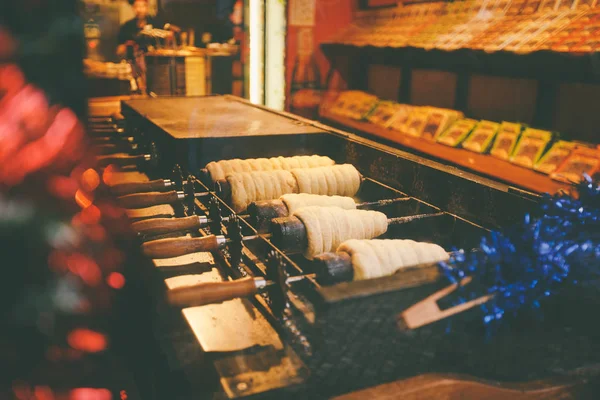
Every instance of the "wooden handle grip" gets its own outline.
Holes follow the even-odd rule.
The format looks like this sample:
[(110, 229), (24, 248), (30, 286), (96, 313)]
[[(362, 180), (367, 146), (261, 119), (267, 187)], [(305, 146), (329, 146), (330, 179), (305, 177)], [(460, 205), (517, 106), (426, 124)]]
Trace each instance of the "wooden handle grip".
[(214, 235), (203, 237), (199, 237), (174, 238), (160, 239), (146, 242), (142, 245), (142, 249), (145, 255), (151, 258), (156, 259), (175, 257), (197, 252), (207, 252), (217, 250), (219, 246), (218, 238)]
[(257, 293), (257, 289), (253, 278), (244, 278), (238, 280), (223, 282), (215, 282), (201, 283), (196, 285), (181, 287), (169, 290), (167, 293), (167, 299), (170, 304), (178, 306), (196, 306), (219, 303), (229, 300), (242, 297), (246, 297)]
[(111, 154), (122, 152), (127, 152), (131, 151), (131, 146), (128, 147), (112, 143), (108, 143), (106, 144), (99, 144), (94, 146), (94, 151), (95, 149), (96, 154), (102, 155), (106, 155)]
[(176, 191), (162, 192), (137, 193), (118, 197), (118, 201), (121, 206), (125, 208), (134, 209), (142, 208), (164, 204), (173, 204), (180, 200)]
[(115, 195), (122, 196), (136, 193), (155, 192), (159, 192), (163, 191), (166, 187), (165, 182), (162, 178), (157, 180), (150, 181), (144, 182), (136, 182), (117, 184), (110, 187), (111, 192)]
[(133, 156), (127, 155), (128, 156), (112, 157), (103, 157), (98, 160), (98, 164), (101, 168), (109, 165), (124, 166), (134, 166), (145, 160), (145, 155), (137, 155)]
[(200, 218), (195, 215), (190, 217), (178, 218), (156, 218), (139, 221), (132, 224), (132, 229), (139, 234), (148, 235), (158, 235), (181, 231), (187, 231), (195, 229), (199, 229), (202, 225)]

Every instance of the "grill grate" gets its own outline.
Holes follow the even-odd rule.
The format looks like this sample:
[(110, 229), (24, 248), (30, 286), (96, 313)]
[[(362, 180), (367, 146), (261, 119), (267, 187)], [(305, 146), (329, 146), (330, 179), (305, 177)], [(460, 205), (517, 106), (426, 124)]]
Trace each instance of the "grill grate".
[[(481, 329), (475, 310), (453, 318), (451, 327), (443, 321), (413, 331), (401, 332), (397, 324), (397, 314), (445, 285), (441, 282), (386, 293), (374, 291), (368, 297), (354, 298), (349, 291), (349, 297), (333, 302), (327, 300), (326, 290), (311, 278), (292, 284), (290, 291), (293, 298), (285, 314), (293, 319), (295, 332), (291, 332), (283, 321), (273, 315), (265, 297), (257, 295), (253, 303), (301, 356), (311, 373), (300, 395), (304, 399), (312, 391), (317, 399), (427, 372), (462, 373), (486, 379), (502, 381), (525, 381), (567, 375), (577, 368), (600, 363), (599, 322), (591, 321), (582, 313), (574, 313), (569, 307), (569, 299), (564, 297), (550, 308), (555, 311), (543, 321), (537, 321), (532, 316), (516, 322), (505, 331), (498, 332), (492, 339)], [(350, 162), (367, 176), (356, 201), (369, 202), (411, 195), (410, 201), (396, 203), (380, 208), (388, 217), (442, 213), (440, 217), (418, 220), (406, 225), (391, 226), (385, 236), (389, 238), (406, 238), (437, 243), (449, 251), (452, 247), (473, 248), (487, 229), (515, 219), (534, 203), (504, 188), (450, 172), (410, 155), (402, 155), (357, 139), (332, 136), (331, 140), (312, 141), (313, 148), (296, 149), (296, 141), (290, 140), (285, 154), (298, 152), (330, 155), (337, 163)], [(262, 275), (268, 252), (275, 251), (281, 254), (288, 273), (293, 276), (311, 272), (311, 264), (300, 255), (281, 253), (267, 238), (245, 242), (246, 254), (237, 268), (231, 268), (228, 249), (221, 252), (220, 266), (234, 276)], [(261, 157), (261, 148), (245, 147), (245, 157)], [(246, 221), (240, 221), (243, 235), (252, 235), (257, 233)], [(195, 199), (200, 211), (208, 212), (208, 198)], [(311, 353), (296, 340), (298, 332), (309, 340)], [(225, 217), (233, 212), (222, 199), (217, 198)], [(225, 158), (216, 147), (212, 159)], [(590, 310), (599, 302), (590, 299)], [(198, 181), (199, 190), (208, 188)], [(196, 235), (208, 234), (208, 229)]]

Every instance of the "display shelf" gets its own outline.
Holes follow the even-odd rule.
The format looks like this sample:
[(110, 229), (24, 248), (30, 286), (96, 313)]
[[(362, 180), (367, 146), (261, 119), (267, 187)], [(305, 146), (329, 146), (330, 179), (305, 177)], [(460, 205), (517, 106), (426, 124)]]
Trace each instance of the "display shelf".
[(552, 180), (546, 175), (500, 160), (488, 155), (479, 154), (462, 149), (454, 148), (419, 138), (410, 136), (366, 122), (354, 120), (333, 114), (324, 106), (320, 112), (321, 117), (329, 121), (354, 130), (379, 137), (440, 160), (468, 169), (511, 184), (524, 189), (538, 193), (556, 193), (562, 190), (567, 192), (572, 190), (573, 186)]
[(357, 59), (368, 59), (372, 63), (378, 63), (424, 69), (432, 69), (463, 73), (489, 75), (516, 78), (524, 78), (545, 81), (550, 81), (580, 83), (600, 83), (600, 53), (577, 54), (556, 52), (545, 50), (524, 54), (520, 54), (508, 51), (501, 51), (489, 53), (482, 50), (466, 49), (451, 50), (429, 49), (410, 47), (394, 47), (360, 46), (332, 43), (322, 43), (321, 48), (330, 59), (337, 55), (344, 55), (351, 56)]

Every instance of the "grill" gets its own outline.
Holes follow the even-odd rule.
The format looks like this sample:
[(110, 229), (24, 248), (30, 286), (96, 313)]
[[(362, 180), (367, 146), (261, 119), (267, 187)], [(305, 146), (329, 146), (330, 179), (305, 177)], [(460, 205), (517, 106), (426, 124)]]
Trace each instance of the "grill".
[[(262, 235), (252, 218), (237, 217), (227, 202), (227, 189), (211, 186), (201, 169), (210, 161), (235, 158), (250, 158), (315, 154), (329, 156), (338, 164), (352, 163), (365, 177), (355, 201), (368, 202), (405, 197), (409, 199), (376, 208), (390, 218), (426, 214), (430, 217), (388, 227), (385, 238), (403, 238), (436, 243), (447, 249), (476, 247), (480, 238), (487, 230), (506, 226), (519, 221), (524, 213), (534, 211), (537, 195), (502, 184), (353, 135), (283, 113), (272, 112), (230, 96), (133, 100), (122, 103), (122, 111), (127, 125), (121, 135), (139, 144), (136, 155), (121, 157), (121, 163), (145, 170), (152, 179), (169, 178), (175, 165), (181, 165), (181, 196), (173, 202), (177, 217), (204, 216), (213, 221), (201, 229), (192, 230), (191, 237), (221, 236), (229, 242), (213, 252), (219, 271), (236, 279), (252, 277), (281, 282), (288, 278), (315, 273), (315, 265), (301, 255), (284, 251), (282, 233), (293, 238), (294, 232), (274, 231), (271, 237)], [(223, 392), (230, 398), (284, 391), (289, 396), (330, 396), (385, 382), (429, 372), (468, 374), (475, 377), (500, 381), (527, 381), (569, 376), (599, 362), (600, 343), (590, 332), (598, 332), (598, 325), (568, 311), (569, 295), (556, 302), (544, 321), (525, 318), (490, 338), (482, 329), (476, 309), (412, 330), (400, 330), (398, 316), (405, 309), (449, 285), (439, 278), (436, 266), (427, 266), (388, 277), (326, 285), (312, 275), (242, 301), (281, 337), (282, 347), (256, 346), (233, 352), (210, 352)], [(439, 302), (440, 308), (448, 308), (453, 300), (451, 295)], [(169, 233), (144, 239), (171, 238), (182, 235)], [(217, 318), (236, 318), (235, 314), (223, 314)], [(202, 344), (202, 333), (195, 333)]]

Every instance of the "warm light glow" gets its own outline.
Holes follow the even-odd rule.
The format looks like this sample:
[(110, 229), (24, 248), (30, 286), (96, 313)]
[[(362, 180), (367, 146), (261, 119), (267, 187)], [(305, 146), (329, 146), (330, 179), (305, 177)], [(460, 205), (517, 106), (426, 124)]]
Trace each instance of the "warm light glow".
[(73, 389), (70, 393), (69, 400), (110, 400), (114, 398), (111, 393), (108, 389), (102, 388), (79, 388)]
[(36, 386), (34, 389), (34, 396), (35, 400), (53, 400), (55, 399), (54, 394), (50, 387), (46, 386)]
[[(9, 64), (0, 66), (0, 91), (4, 91), (8, 96), (8, 94), (12, 95), (19, 90), (25, 85), (25, 77), (19, 67), (13, 64)], [(0, 36), (2, 33), (0, 31)]]
[(75, 195), (78, 189), (77, 181), (69, 177), (57, 176), (53, 176), (48, 178), (47, 184), (48, 190), (53, 194), (63, 199), (73, 198)]
[(75, 194), (75, 199), (77, 203), (81, 208), (85, 208), (89, 207), (92, 203), (92, 198), (82, 191), (81, 190), (77, 190)]
[(116, 167), (115, 166), (111, 164), (106, 167), (103, 172), (102, 177), (104, 184), (109, 185), (112, 183), (115, 178)]
[(94, 205), (92, 205), (80, 211), (81, 217), (80, 215), (80, 220), (85, 224), (89, 225), (98, 223), (100, 221), (101, 215), (100, 209)]
[(67, 339), (68, 344), (74, 349), (86, 352), (93, 353), (99, 352), (105, 350), (107, 347), (107, 340), (105, 335), (98, 332), (83, 328), (79, 328), (69, 332)]
[(125, 284), (125, 279), (123, 275), (117, 272), (112, 272), (107, 278), (107, 283), (112, 287), (115, 289), (121, 289)]
[(25, 383), (21, 382), (14, 382), (12, 386), (14, 396), (19, 400), (27, 400), (31, 398), (32, 394), (31, 388), (26, 385)]
[(249, 98), (252, 103), (257, 104), (263, 104), (263, 72), (264, 44), (263, 0), (249, 0)]
[(90, 240), (98, 242), (102, 241), (106, 239), (107, 235), (106, 230), (100, 225), (97, 224), (93, 225), (89, 225), (85, 231), (86, 234)]
[(81, 177), (81, 184), (83, 189), (87, 191), (94, 191), (98, 186), (100, 182), (100, 178), (98, 174), (95, 170), (90, 168), (83, 173)]
[(100, 281), (101, 277), (101, 273), (100, 269), (94, 260), (83, 255), (84, 254), (75, 253), (69, 257), (67, 264), (69, 269), (73, 274), (77, 275), (87, 284), (91, 286), (97, 285)]
[(285, 60), (286, 22), (286, 9), (285, 2), (278, 0), (266, 0), (266, 54), (265, 77), (265, 89), (266, 105), (271, 108), (278, 110), (284, 110), (285, 102), (285, 69), (284, 64)]

